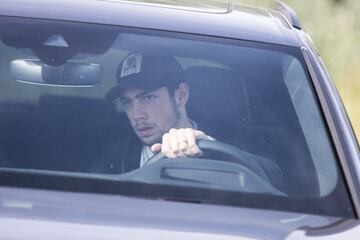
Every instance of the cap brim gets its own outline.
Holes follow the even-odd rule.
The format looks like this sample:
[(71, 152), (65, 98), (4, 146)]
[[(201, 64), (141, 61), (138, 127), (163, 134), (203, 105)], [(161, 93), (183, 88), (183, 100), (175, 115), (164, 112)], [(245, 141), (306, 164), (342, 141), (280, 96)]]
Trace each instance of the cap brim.
[(121, 89), (123, 89), (119, 86), (116, 86), (112, 88), (106, 93), (105, 100), (105, 101), (110, 102), (112, 102), (120, 97), (121, 93)]

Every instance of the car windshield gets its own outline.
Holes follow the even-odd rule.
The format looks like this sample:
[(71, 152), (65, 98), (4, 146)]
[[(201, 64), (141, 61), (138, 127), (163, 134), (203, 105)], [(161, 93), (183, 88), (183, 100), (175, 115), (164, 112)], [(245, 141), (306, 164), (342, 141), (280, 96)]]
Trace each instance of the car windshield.
[[(111, 185), (117, 182), (123, 186), (139, 183), (145, 186), (131, 190), (139, 195), (160, 198), (166, 196), (170, 199), (185, 198), (189, 200), (235, 205), (342, 216), (352, 216), (352, 209), (338, 164), (337, 157), (300, 48), (223, 38), (122, 27), (44, 20), (1, 17), (0, 30), (0, 72), (0, 166), (3, 173), (15, 172), (30, 173), (36, 175), (76, 177), (111, 181)], [(167, 132), (178, 119), (171, 116), (185, 116), (193, 128), (213, 137), (216, 141), (198, 141), (203, 152), (202, 156), (167, 159), (159, 154), (152, 158), (142, 159), (146, 154), (150, 154), (146, 138), (158, 131)], [(187, 92), (187, 98), (181, 104), (174, 100), (175, 91), (179, 85), (172, 86), (169, 82), (181, 84)], [(167, 102), (160, 97), (161, 93), (166, 94)], [(151, 110), (145, 108), (157, 101)], [(128, 88), (120, 86), (129, 81)], [(136, 74), (142, 78), (132, 79)], [(143, 119), (134, 123), (136, 117)], [(157, 191), (150, 191), (156, 185)]]

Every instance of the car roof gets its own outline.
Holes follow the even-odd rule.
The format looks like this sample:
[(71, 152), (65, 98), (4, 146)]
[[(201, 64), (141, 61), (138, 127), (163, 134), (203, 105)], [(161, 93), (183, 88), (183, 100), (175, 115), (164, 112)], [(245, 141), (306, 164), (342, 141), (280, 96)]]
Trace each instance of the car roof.
[(34, 0), (30, 2), (26, 0), (1, 0), (0, 15), (4, 16), (25, 17), (84, 22), (125, 26), (150, 29), (214, 36), (247, 40), (292, 46), (300, 46), (300, 43), (295, 33), (296, 29), (291, 24), (284, 14), (272, 9), (263, 9), (237, 5), (233, 7), (223, 8), (193, 8), (160, 4), (152, 4), (127, 1), (109, 0), (84, 0), (80, 1), (66, 0)]

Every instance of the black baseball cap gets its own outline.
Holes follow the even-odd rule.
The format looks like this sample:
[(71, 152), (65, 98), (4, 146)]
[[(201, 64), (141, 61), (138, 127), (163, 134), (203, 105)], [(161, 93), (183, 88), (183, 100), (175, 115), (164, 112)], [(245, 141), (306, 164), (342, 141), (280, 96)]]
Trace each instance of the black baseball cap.
[(170, 89), (175, 89), (180, 83), (185, 81), (185, 73), (179, 62), (172, 56), (166, 54), (148, 53), (130, 53), (122, 60), (118, 67), (116, 75), (117, 85), (108, 92), (107, 97), (109, 99), (115, 99), (120, 96), (121, 92), (130, 88), (138, 88), (150, 91), (163, 87), (167, 87)]

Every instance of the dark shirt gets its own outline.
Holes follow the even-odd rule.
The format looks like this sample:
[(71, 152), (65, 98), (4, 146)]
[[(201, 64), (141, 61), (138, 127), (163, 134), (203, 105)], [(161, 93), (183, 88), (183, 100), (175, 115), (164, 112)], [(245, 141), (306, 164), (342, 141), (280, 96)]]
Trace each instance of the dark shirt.
[(116, 142), (112, 144), (107, 148), (102, 157), (99, 161), (95, 162), (90, 171), (92, 172), (101, 173), (115, 174), (124, 173), (134, 170), (140, 167), (140, 160), (142, 145), (141, 141), (135, 138), (131, 138), (126, 141)]

